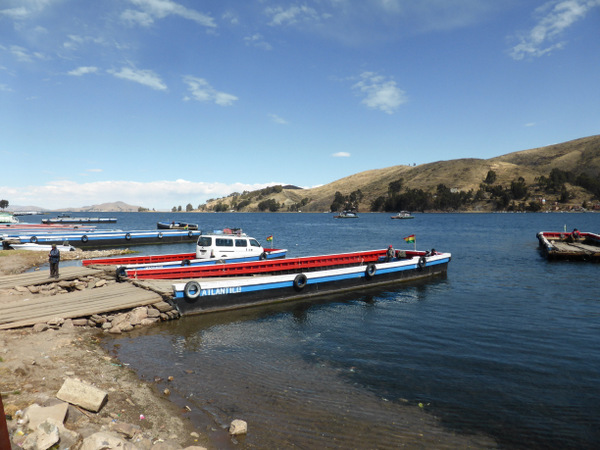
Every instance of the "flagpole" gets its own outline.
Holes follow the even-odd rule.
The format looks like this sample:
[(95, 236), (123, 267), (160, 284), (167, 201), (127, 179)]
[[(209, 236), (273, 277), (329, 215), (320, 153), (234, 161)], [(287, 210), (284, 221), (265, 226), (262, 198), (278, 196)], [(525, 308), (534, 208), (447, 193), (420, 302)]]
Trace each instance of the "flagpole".
[(414, 251), (416, 251), (416, 236), (415, 236), (413, 241), (414, 247)]

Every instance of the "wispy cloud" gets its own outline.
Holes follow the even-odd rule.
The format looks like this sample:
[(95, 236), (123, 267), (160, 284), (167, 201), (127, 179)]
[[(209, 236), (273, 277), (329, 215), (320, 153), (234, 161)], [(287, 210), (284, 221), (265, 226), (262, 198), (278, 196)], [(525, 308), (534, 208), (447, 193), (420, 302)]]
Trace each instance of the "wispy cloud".
[(92, 73), (96, 73), (98, 70), (98, 68), (94, 66), (83, 66), (68, 72), (68, 75), (76, 76), (80, 76)]
[(23, 62), (32, 62), (35, 60), (41, 60), (45, 59), (44, 55), (39, 52), (31, 52), (25, 48), (17, 45), (10, 46), (10, 53), (17, 58), (18, 61)]
[(350, 153), (346, 152), (338, 152), (331, 155), (334, 157), (350, 157), (351, 155)]
[(564, 47), (566, 43), (560, 39), (566, 30), (579, 20), (583, 19), (592, 8), (600, 6), (600, 0), (564, 0), (560, 1), (554, 0), (545, 4), (536, 10), (537, 24), (527, 33), (518, 38), (519, 43), (510, 50), (510, 56), (516, 60), (521, 60), (527, 57), (538, 57)]
[(265, 14), (271, 18), (269, 25), (275, 26), (290, 25), (306, 21), (312, 21), (319, 20), (323, 17), (328, 17), (320, 15), (315, 9), (305, 5), (299, 6), (282, 7), (269, 7), (265, 9)]
[(108, 72), (118, 78), (129, 80), (149, 87), (156, 90), (167, 90), (167, 86), (162, 81), (160, 77), (150, 70), (142, 70), (127, 68), (122, 68), (120, 71), (108, 70)]
[(269, 116), (273, 122), (284, 125), (288, 124), (288, 121), (281, 117), (275, 114), (269, 114)]
[(208, 15), (199, 12), (185, 7), (176, 2), (169, 0), (128, 0), (134, 5), (140, 9), (128, 9), (121, 14), (121, 18), (125, 21), (131, 24), (137, 24), (143, 26), (149, 26), (153, 24), (156, 19), (162, 19), (172, 15), (191, 20), (203, 26), (211, 28), (216, 27), (214, 19)]
[(259, 33), (256, 33), (251, 36), (246, 37), (245, 36), (244, 41), (248, 46), (252, 46), (266, 50), (272, 50), (273, 47), (269, 43), (264, 40), (263, 36)]
[(204, 79), (191, 76), (185, 76), (184, 81), (188, 86), (190, 96), (184, 97), (184, 101), (195, 100), (202, 102), (211, 102), (221, 106), (230, 106), (239, 99), (234, 95), (218, 91), (215, 89)]
[(373, 72), (363, 72), (360, 76), (360, 81), (353, 85), (353, 89), (365, 98), (361, 102), (371, 109), (377, 109), (389, 114), (393, 114), (400, 105), (407, 102), (407, 98), (405, 92), (397, 87), (396, 82), (379, 75)]

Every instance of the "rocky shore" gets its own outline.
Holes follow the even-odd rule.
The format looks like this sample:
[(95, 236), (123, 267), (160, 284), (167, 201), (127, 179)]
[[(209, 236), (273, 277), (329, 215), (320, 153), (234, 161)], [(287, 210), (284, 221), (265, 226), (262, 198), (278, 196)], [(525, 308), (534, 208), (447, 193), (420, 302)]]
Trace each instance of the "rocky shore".
[[(206, 430), (196, 430), (186, 416), (190, 412), (189, 408), (181, 408), (170, 402), (168, 388), (160, 391), (156, 384), (141, 381), (135, 373), (105, 351), (100, 344), (102, 337), (111, 331), (115, 333), (126, 331), (135, 326), (150, 325), (156, 321), (175, 318), (156, 308), (150, 306), (103, 316), (91, 317), (81, 321), (63, 320), (10, 330), (0, 331), (0, 391), (6, 417), (8, 437), (12, 449), (81, 449), (85, 450), (114, 448), (147, 450), (196, 449), (211, 448)], [(45, 263), (48, 256), (43, 252), (25, 252), (1, 251), (0, 256), (0, 276), (22, 272)], [(76, 259), (106, 256), (112, 251), (92, 252), (77, 251), (67, 256)], [(245, 423), (235, 420), (228, 431), (233, 435), (247, 432)], [(1, 292), (0, 302), (12, 300), (17, 293)], [(2, 424), (0, 428), (0, 448), (4, 449), (7, 443), (2, 441)], [(0, 413), (0, 425), (4, 418)]]

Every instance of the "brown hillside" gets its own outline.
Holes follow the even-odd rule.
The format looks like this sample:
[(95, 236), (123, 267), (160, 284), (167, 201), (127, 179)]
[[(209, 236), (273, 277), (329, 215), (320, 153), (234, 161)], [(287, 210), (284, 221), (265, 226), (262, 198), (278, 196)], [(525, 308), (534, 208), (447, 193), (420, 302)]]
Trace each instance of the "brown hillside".
[[(389, 183), (402, 179), (404, 187), (411, 189), (421, 189), (428, 192), (434, 192), (439, 184), (443, 184), (449, 188), (466, 192), (470, 190), (477, 191), (489, 171), (493, 170), (498, 175), (495, 183), (506, 187), (521, 176), (529, 186), (540, 176), (548, 176), (553, 167), (578, 174), (585, 173), (595, 176), (600, 175), (600, 134), (559, 144), (511, 153), (489, 159), (461, 159), (435, 162), (416, 166), (406, 166), (402, 165), (362, 172), (340, 179), (326, 185), (306, 190), (285, 190), (268, 196), (285, 206), (280, 211), (286, 211), (289, 206), (299, 202), (304, 198), (309, 198), (311, 202), (301, 208), (303, 212), (319, 212), (328, 211), (336, 192), (347, 195), (359, 188), (364, 196), (358, 210), (367, 211), (374, 199), (387, 193)], [(212, 210), (217, 202), (228, 199), (218, 199), (204, 206), (203, 210)], [(258, 200), (243, 209), (243, 211), (257, 211)], [(573, 191), (585, 196), (585, 192), (575, 187)]]

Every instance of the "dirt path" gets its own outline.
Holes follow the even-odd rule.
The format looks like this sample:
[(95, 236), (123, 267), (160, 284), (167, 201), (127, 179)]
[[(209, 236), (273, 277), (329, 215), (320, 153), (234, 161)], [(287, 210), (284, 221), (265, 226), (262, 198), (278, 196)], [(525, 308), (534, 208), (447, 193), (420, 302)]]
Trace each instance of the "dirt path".
[[(13, 330), (0, 331), (0, 390), (7, 416), (11, 417), (34, 403), (48, 407), (57, 401), (56, 394), (66, 378), (73, 377), (107, 391), (109, 400), (99, 413), (92, 413), (70, 406), (65, 426), (85, 437), (101, 430), (110, 430), (115, 423), (124, 423), (139, 427), (140, 436), (145, 436), (146, 446), (140, 444), (139, 448), (151, 448), (148, 443), (160, 441), (170, 442), (173, 449), (196, 445), (210, 448), (207, 438), (194, 430), (183, 411), (168, 400), (168, 396), (152, 383), (140, 381), (136, 374), (107, 353), (99, 344), (104, 334), (98, 329), (65, 326), (37, 333), (30, 327)], [(22, 272), (32, 267), (38, 267), (47, 261), (46, 252), (0, 251), (0, 276)], [(16, 422), (9, 421), (9, 432), (14, 438)], [(89, 258), (93, 252), (80, 252), (79, 257)], [(98, 256), (107, 256), (104, 251)]]

